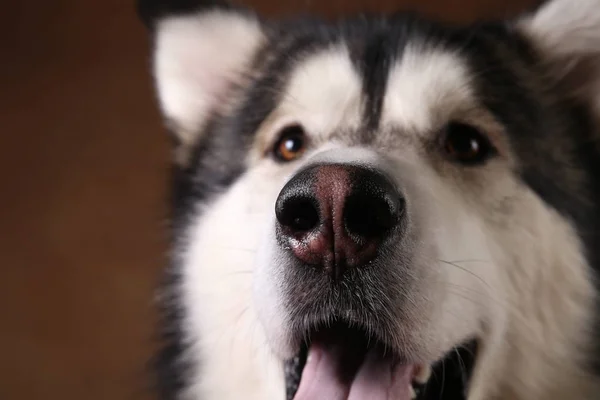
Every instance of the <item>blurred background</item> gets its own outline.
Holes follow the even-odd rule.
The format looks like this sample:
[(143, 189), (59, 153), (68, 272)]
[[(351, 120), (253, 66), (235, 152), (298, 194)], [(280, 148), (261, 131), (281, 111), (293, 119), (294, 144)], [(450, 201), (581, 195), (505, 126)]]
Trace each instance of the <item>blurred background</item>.
[[(146, 34), (135, 13), (133, 0), (22, 0), (2, 3), (0, 38), (0, 399), (7, 400), (91, 400), (152, 399), (145, 365), (153, 350), (153, 291), (165, 259), (166, 172), (170, 148), (158, 114), (149, 69), (149, 49)], [(535, 0), (249, 0), (241, 2), (271, 17), (302, 11), (333, 17), (360, 11), (388, 11), (409, 8), (449, 21), (469, 21), (479, 17), (509, 17), (530, 6)]]

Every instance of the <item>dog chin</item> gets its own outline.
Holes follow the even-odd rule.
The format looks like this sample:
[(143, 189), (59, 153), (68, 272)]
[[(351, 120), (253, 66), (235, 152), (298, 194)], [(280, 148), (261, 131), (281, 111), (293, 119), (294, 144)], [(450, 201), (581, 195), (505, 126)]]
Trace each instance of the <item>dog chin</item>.
[[(368, 398), (375, 400), (382, 398), (430, 400), (428, 399), (466, 399), (481, 340), (475, 335), (455, 332), (440, 336), (435, 328), (407, 329), (398, 326), (395, 338), (389, 334), (393, 329), (378, 327), (370, 323), (361, 324), (357, 318), (344, 319), (307, 317), (301, 322), (291, 318), (278, 294), (278, 282), (282, 282), (281, 277), (277, 277), (276, 268), (266, 268), (273, 265), (273, 260), (285, 262), (285, 257), (276, 257), (272, 252), (264, 251), (261, 256), (269, 258), (270, 263), (262, 264), (272, 275), (262, 274), (259, 266), (254, 287), (255, 300), (270, 349), (284, 366), (286, 391), (286, 399), (291, 400), (312, 399), (315, 392), (333, 399), (367, 398), (362, 395), (368, 393)], [(423, 334), (411, 334), (416, 331)]]

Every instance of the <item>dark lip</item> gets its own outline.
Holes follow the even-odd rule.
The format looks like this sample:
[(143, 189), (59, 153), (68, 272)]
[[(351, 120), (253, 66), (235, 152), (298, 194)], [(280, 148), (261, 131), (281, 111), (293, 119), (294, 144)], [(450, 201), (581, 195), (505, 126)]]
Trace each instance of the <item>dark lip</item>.
[[(452, 349), (441, 359), (432, 365), (432, 375), (426, 384), (414, 387), (417, 394), (417, 400), (466, 400), (470, 381), (475, 365), (477, 355), (478, 343), (477, 339), (470, 339)], [(297, 355), (291, 359), (285, 361), (284, 367), (285, 371), (286, 399), (292, 400), (298, 389), (303, 369), (305, 365), (311, 340), (315, 335), (308, 334), (303, 342)], [(361, 329), (346, 327), (339, 324), (333, 328), (329, 327), (324, 330), (325, 340), (336, 341), (336, 336), (343, 337), (356, 337), (361, 334)], [(370, 342), (369, 347), (376, 346), (387, 347), (371, 337), (362, 343)], [(395, 355), (395, 359), (402, 360), (401, 356)], [(319, 340), (323, 339), (323, 331), (321, 331)]]

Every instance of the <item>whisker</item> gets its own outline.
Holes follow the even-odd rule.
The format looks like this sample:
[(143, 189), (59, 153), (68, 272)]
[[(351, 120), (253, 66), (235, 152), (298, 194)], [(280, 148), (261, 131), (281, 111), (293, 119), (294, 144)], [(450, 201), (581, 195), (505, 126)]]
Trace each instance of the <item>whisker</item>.
[(488, 260), (480, 259), (466, 259), (462, 260), (455, 260), (449, 261), (447, 262), (463, 264), (464, 263), (485, 263), (489, 264), (490, 263)]
[(491, 286), (482, 278), (478, 275), (454, 262), (443, 260), (438, 260), (442, 263), (453, 266), (469, 274), (477, 279), (486, 286), (491, 289)]
[(468, 377), (467, 376), (467, 369), (463, 359), (458, 348), (454, 347), (456, 348), (454, 350), (457, 356), (459, 364), (459, 371), (461, 376), (463, 380), (463, 382), (466, 382)]
[(469, 346), (463, 346), (465, 345), (461, 346), (460, 345), (460, 350), (461, 349), (469, 353), (469, 355), (474, 357), (475, 355), (475, 354), (471, 349)]
[(442, 363), (442, 380), (441, 389), (439, 397), (440, 400), (443, 399), (443, 394), (445, 386), (445, 363)]

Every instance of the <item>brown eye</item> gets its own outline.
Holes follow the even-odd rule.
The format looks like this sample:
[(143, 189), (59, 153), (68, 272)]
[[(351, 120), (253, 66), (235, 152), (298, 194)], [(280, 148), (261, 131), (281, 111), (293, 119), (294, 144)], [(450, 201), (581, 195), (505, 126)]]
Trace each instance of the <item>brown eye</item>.
[(306, 144), (306, 137), (303, 128), (297, 124), (283, 129), (278, 140), (275, 144), (273, 151), (273, 153), (276, 159), (281, 162), (289, 162), (297, 159), (303, 154)]
[(475, 165), (483, 163), (493, 155), (495, 150), (487, 137), (476, 128), (470, 125), (456, 122), (452, 122), (446, 127), (443, 146), (446, 154), (451, 160), (467, 165)]

